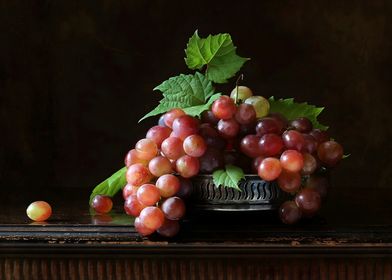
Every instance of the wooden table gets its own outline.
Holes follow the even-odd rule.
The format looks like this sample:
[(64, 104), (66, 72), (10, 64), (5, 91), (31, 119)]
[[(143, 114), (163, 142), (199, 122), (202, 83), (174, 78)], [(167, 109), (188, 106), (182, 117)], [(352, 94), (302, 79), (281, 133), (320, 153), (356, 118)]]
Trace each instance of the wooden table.
[[(22, 196), (21, 190), (9, 191), (1, 195), (0, 232), (0, 279), (227, 279), (392, 279), (392, 191), (385, 189), (375, 191), (370, 189), (333, 188), (319, 216), (295, 226), (285, 226), (278, 221), (275, 213), (263, 214), (257, 213), (247, 214), (230, 213), (193, 216), (184, 221), (180, 235), (173, 240), (165, 240), (156, 236), (149, 239), (139, 237), (132, 225), (132, 219), (121, 212), (121, 198), (117, 201), (114, 213), (104, 216), (91, 214), (87, 205), (88, 191), (84, 189), (62, 189), (26, 191)], [(46, 223), (31, 223), (25, 215), (25, 209), (30, 202), (40, 199), (50, 202), (54, 211), (52, 218)]]

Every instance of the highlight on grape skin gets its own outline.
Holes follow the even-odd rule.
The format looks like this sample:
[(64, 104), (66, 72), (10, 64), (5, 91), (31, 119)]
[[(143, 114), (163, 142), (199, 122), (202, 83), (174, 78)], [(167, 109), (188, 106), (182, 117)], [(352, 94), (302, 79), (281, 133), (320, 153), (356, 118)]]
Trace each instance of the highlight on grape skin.
[(107, 213), (111, 211), (113, 204), (112, 200), (109, 196), (103, 195), (96, 195), (93, 199), (91, 203), (91, 206), (96, 212), (101, 213)]
[(47, 202), (43, 201), (36, 201), (31, 203), (28, 207), (26, 211), (27, 216), (32, 220), (38, 222), (46, 221), (51, 215), (52, 213), (52, 209), (50, 205)]

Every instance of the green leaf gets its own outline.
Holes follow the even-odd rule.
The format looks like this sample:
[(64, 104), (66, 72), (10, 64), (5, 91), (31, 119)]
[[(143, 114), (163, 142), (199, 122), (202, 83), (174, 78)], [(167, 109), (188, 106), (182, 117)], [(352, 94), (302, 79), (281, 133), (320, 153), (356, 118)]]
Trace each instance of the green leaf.
[(347, 155), (343, 155), (342, 158), (343, 159), (345, 159), (351, 156), (351, 154), (345, 154)]
[(314, 128), (317, 128), (321, 130), (327, 130), (328, 126), (323, 125), (318, 122), (317, 118), (324, 109), (324, 107), (318, 107), (309, 104), (305, 102), (303, 103), (296, 103), (293, 98), (285, 99), (280, 99), (276, 100), (273, 96), (269, 98), (270, 108), (270, 112), (277, 112), (283, 114), (287, 119), (292, 120), (299, 117), (305, 117), (309, 119), (312, 123)]
[(220, 169), (213, 172), (213, 181), (216, 187), (220, 186), (233, 188), (240, 191), (242, 190), (238, 187), (238, 182), (239, 184), (240, 180), (245, 178), (243, 170), (241, 168), (231, 165), (227, 165), (226, 164), (225, 169)]
[(156, 115), (164, 113), (174, 108), (181, 108), (189, 115), (196, 116), (200, 115), (203, 111), (208, 109), (212, 102), (220, 96), (220, 93), (215, 93), (212, 83), (202, 74), (197, 72), (193, 75), (187, 75), (181, 74), (177, 76), (170, 78), (162, 83), (154, 89), (162, 92), (163, 98), (158, 106), (139, 120), (139, 122), (146, 118)]
[(100, 194), (101, 195), (106, 195), (112, 197), (120, 190), (126, 185), (126, 167), (123, 167), (108, 178), (95, 187), (92, 192), (90, 196), (90, 203), (96, 195)]
[(219, 94), (215, 94), (210, 97), (207, 103), (200, 105), (184, 108), (185, 113), (189, 115), (195, 116), (199, 116), (202, 112), (209, 109), (213, 102), (221, 96), (221, 94), (217, 93)]
[(192, 37), (190, 38), (185, 51), (186, 55), (185, 61), (188, 67), (193, 70), (197, 69), (200, 70), (206, 65), (206, 77), (210, 80), (217, 83), (224, 83), (238, 72), (242, 66), (250, 58), (245, 58), (241, 57), (236, 54), (236, 47), (234, 46), (230, 35), (226, 33), (215, 35), (210, 35), (206, 38), (200, 38), (196, 30)]

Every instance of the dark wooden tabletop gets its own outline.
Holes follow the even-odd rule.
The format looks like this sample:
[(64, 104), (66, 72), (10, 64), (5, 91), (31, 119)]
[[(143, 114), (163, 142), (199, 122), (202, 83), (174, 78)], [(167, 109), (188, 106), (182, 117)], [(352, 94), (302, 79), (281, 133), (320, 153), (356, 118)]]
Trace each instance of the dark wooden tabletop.
[[(143, 238), (138, 235), (133, 226), (133, 218), (125, 215), (122, 209), (122, 198), (116, 197), (114, 211), (105, 215), (94, 214), (88, 207), (88, 190), (76, 188), (26, 191), (28, 195), (24, 195), (18, 190), (9, 191), (1, 197), (2, 209), (0, 216), (0, 252), (17, 252), (24, 249), (39, 250), (53, 248), (65, 250), (87, 249), (112, 248), (132, 248), (132, 252), (141, 253), (137, 250), (160, 250), (167, 253), (189, 252), (189, 248), (199, 248), (195, 252), (222, 252), (230, 250), (247, 253), (298, 253), (302, 252), (323, 253), (365, 253), (388, 254), (392, 252), (392, 192), (387, 189), (378, 189), (376, 193), (369, 188), (333, 188), (323, 205), (322, 210), (318, 216), (293, 226), (284, 225), (278, 220), (276, 212), (236, 213), (198, 213), (189, 215), (183, 222), (180, 234), (175, 238), (169, 240), (154, 236)], [(39, 223), (30, 221), (24, 212), (30, 202), (38, 199), (47, 200), (52, 206), (54, 215), (46, 222)]]
[[(197, 213), (188, 216), (182, 224), (180, 234), (175, 238), (169, 240), (154, 236), (143, 238), (138, 235), (133, 226), (133, 219), (122, 212), (122, 197), (115, 198), (115, 210), (107, 215), (95, 215), (88, 207), (89, 190), (76, 188), (46, 190), (37, 188), (8, 190), (0, 196), (1, 209), (0, 216), (0, 279), (281, 279), (392, 279), (392, 192), (387, 189), (351, 188), (336, 187), (331, 189), (319, 215), (293, 226), (284, 225), (278, 220), (276, 212), (252, 213)], [(35, 223), (29, 220), (24, 212), (28, 204), (36, 200), (46, 200), (52, 205), (53, 215), (46, 223)]]

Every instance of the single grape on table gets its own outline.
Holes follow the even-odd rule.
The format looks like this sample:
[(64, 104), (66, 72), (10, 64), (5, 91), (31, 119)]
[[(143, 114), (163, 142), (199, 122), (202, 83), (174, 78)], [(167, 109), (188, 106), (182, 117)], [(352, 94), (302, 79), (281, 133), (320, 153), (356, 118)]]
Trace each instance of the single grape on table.
[(41, 222), (45, 221), (50, 217), (52, 213), (52, 209), (50, 205), (47, 202), (43, 201), (35, 201), (29, 205), (26, 211), (27, 216), (32, 220), (37, 222)]
[(110, 212), (113, 206), (113, 204), (112, 200), (109, 196), (103, 195), (96, 195), (92, 201), (91, 206), (96, 212), (101, 213), (106, 213)]

